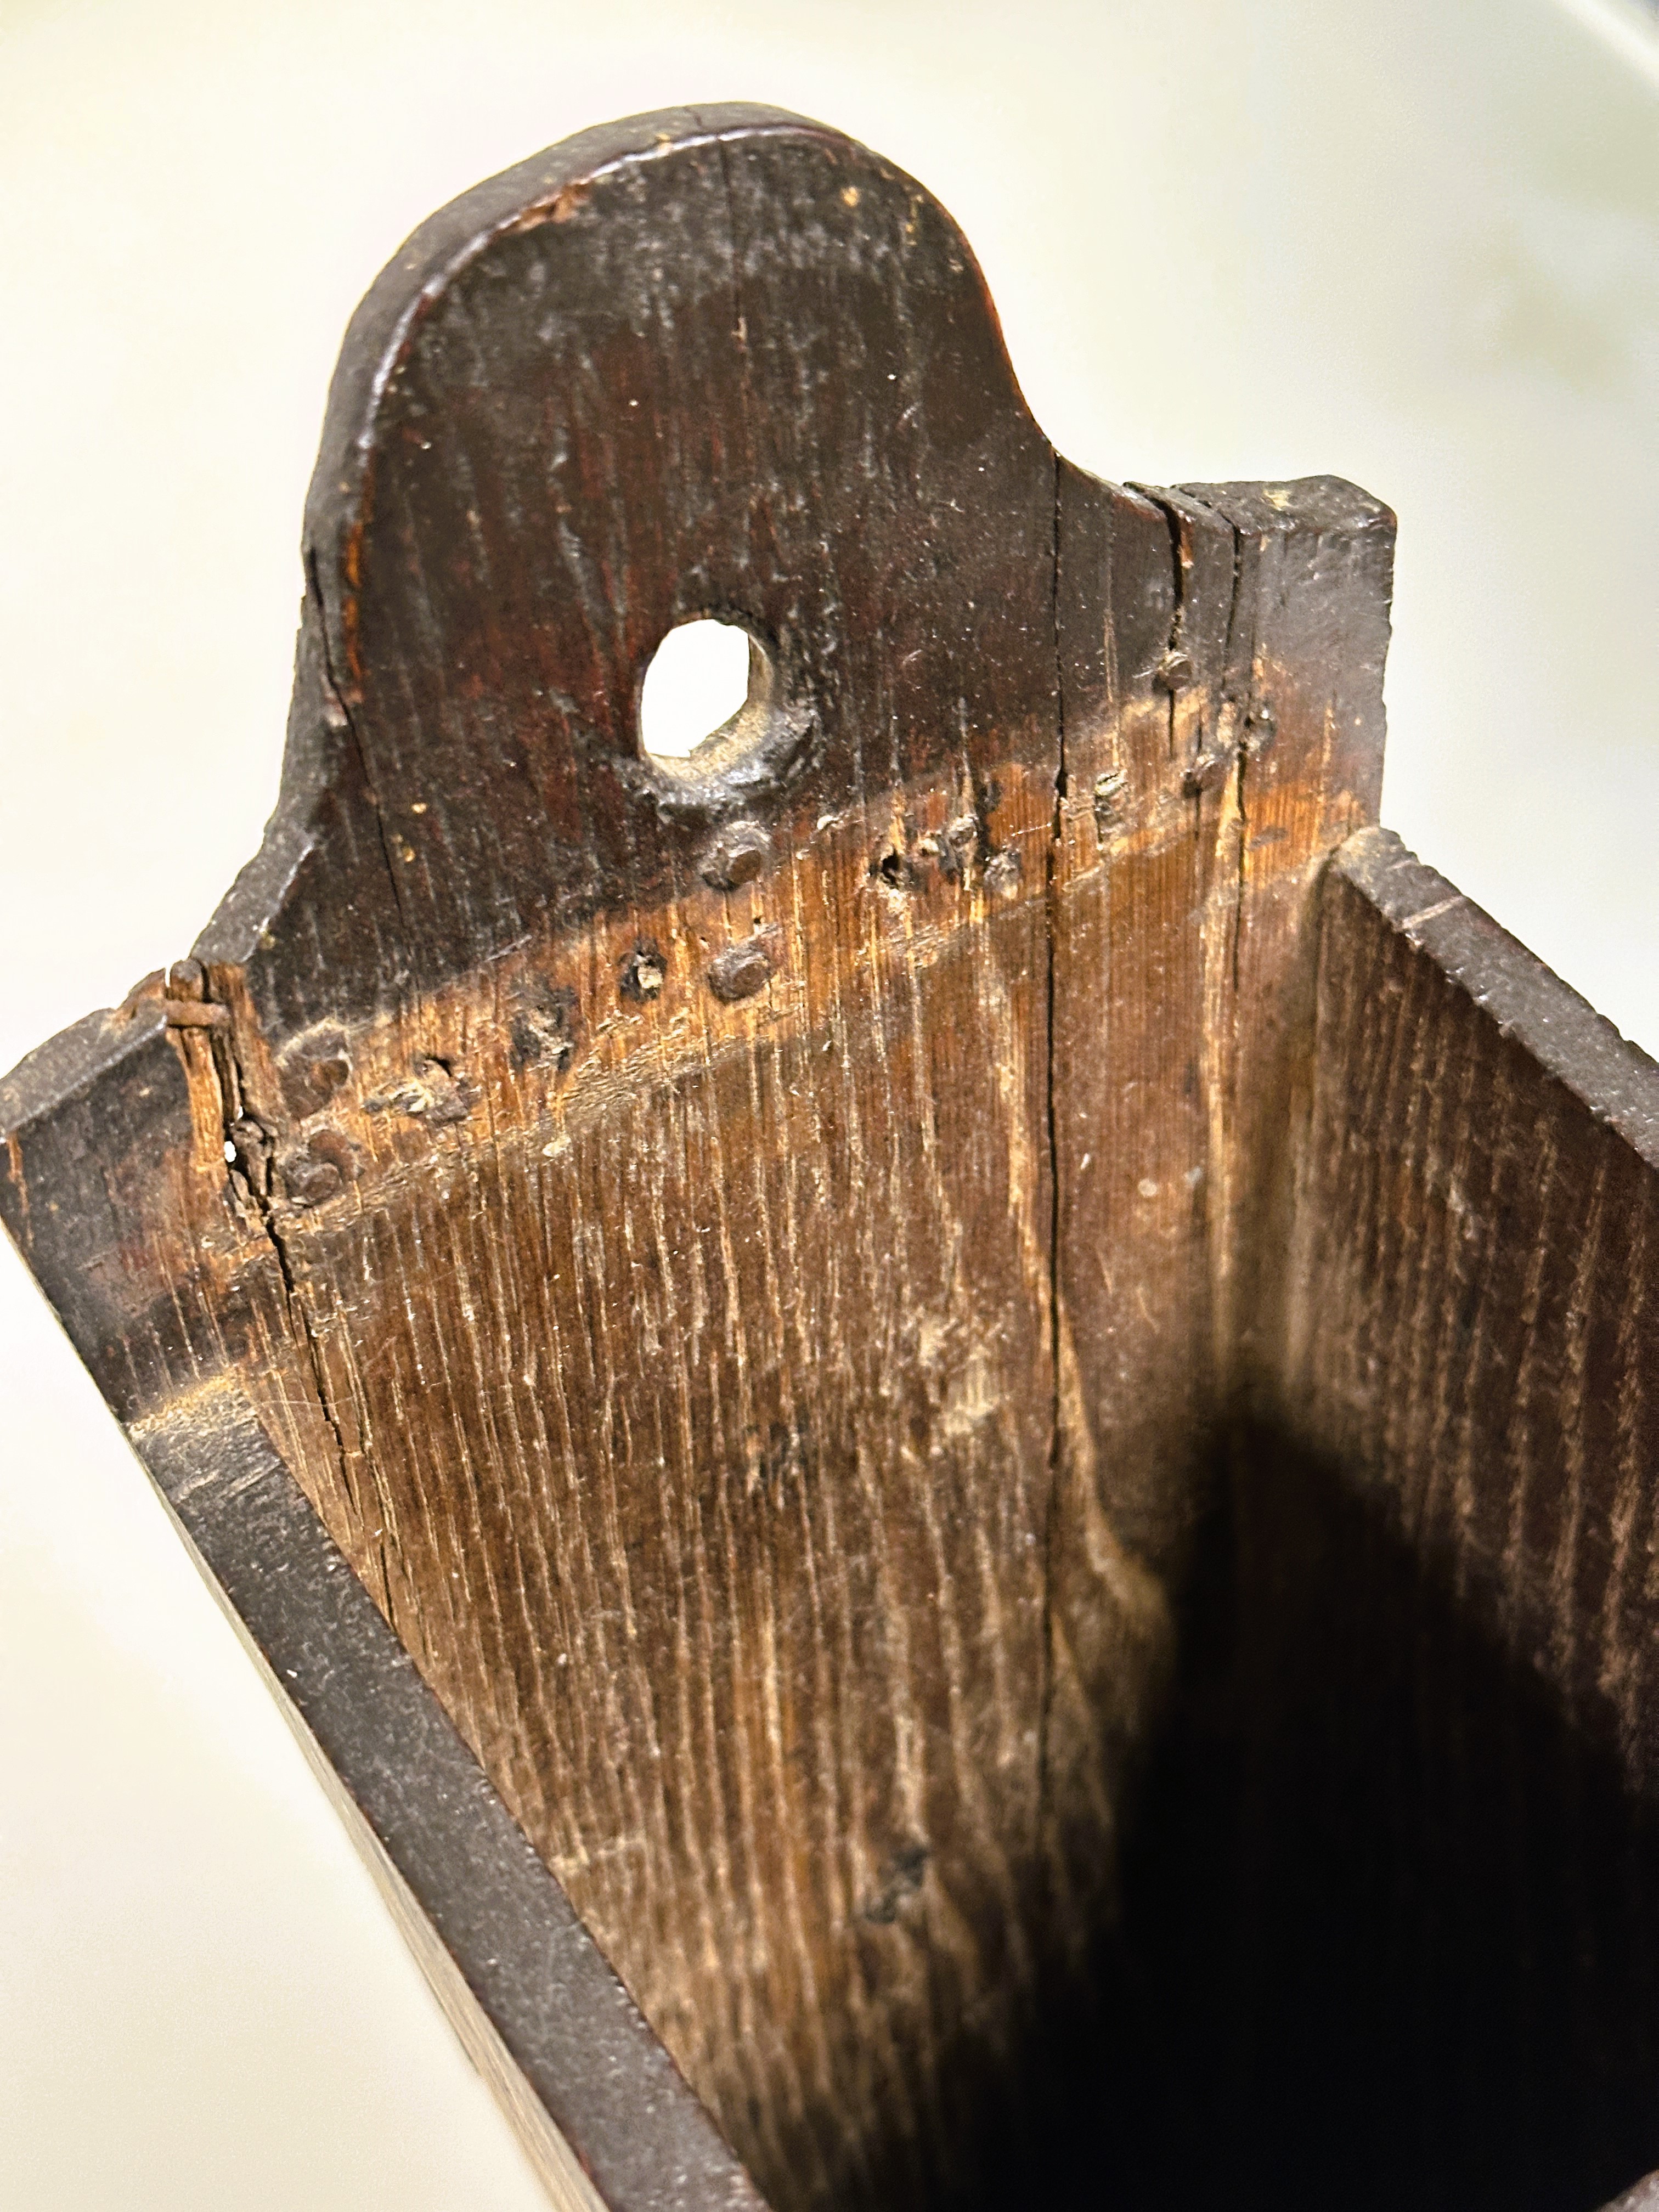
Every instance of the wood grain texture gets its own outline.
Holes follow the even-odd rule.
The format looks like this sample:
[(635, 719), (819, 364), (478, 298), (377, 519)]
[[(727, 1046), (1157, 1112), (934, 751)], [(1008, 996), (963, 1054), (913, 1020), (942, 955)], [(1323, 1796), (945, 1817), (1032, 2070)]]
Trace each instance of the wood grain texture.
[(349, 1827), (474, 2062), (511, 2115), (558, 2212), (598, 2212), (605, 2206), (641, 2212), (755, 2212), (757, 2193), (485, 1778), (274, 1451), (246, 1400), (226, 1380), (137, 1425), (133, 1438), (187, 1542), (291, 1719), (299, 1741)]
[(1420, 2157), (1447, 2179), (1514, 2205), (1593, 2201), (1659, 2162), (1659, 1601), (1654, 1518), (1659, 1461), (1659, 1069), (1396, 840), (1376, 832), (1347, 849), (1331, 877), (1323, 917), (1317, 1098), (1285, 1352), (1286, 1429), (1301, 1452), (1343, 1473), (1334, 1513), (1352, 1515), (1351, 1571), (1394, 1546), (1411, 1559), (1410, 1590), (1374, 1564), (1339, 1644), (1351, 1681), (1360, 1655), (1378, 1666), (1370, 1774), (1393, 1773), (1396, 1837), (1370, 1876), (1393, 1874), (1395, 1953), (1380, 1992), (1412, 2024), (1406, 2069)]
[[(1260, 1262), (1303, 1167), (1312, 1066), (1315, 888), (1324, 856), (1376, 808), (1392, 517), (1334, 480), (1145, 494), (1097, 483), (1058, 462), (1020, 399), (978, 271), (950, 219), (909, 179), (835, 132), (768, 111), (718, 110), (611, 125), (477, 188), (416, 234), (359, 310), (337, 377), (306, 523), (307, 587), (283, 793), (266, 842), (187, 960), (32, 1058), (0, 1093), (5, 1218), (113, 1403), (143, 1437), (235, 1393), (727, 2138), (777, 2207), (949, 2203), (1038, 2171), (1054, 2036), (1083, 2069), (1086, 2110), (1134, 2114), (1120, 1860), (1152, 1747), (1180, 1689), (1182, 1625), (1219, 1493), (1215, 1453), (1283, 1336), (1281, 1278)], [(651, 652), (675, 621), (715, 613), (750, 633), (752, 695), (738, 722), (683, 767), (641, 751), (636, 704)], [(737, 838), (763, 863), (740, 884), (720, 856)]]
[(1336, 480), (1126, 492), (1061, 466), (1058, 550), (1064, 746), (1051, 915), (1060, 1391), (1049, 1599), (1054, 1653), (1051, 1723), (1055, 1851), (1066, 1895), (1086, 1894), (1103, 1868), (1100, 1838), (1116, 1825), (1121, 1776), (1149, 1745), (1166, 1698), (1194, 1534), (1211, 1506), (1215, 1445), (1246, 1389), (1255, 1347), (1277, 1341), (1276, 1315), (1257, 1258), (1307, 1115), (1313, 1017), (1313, 902), (1323, 860), (1346, 835), (1376, 816), (1382, 748), (1382, 670), (1387, 640), (1394, 517), (1376, 502)]
[(1659, 1069), (1388, 833), (1369, 830), (1342, 849), (1322, 891), (1313, 1121), (1277, 1255), (1287, 1325), (1230, 1446), (1224, 1503), (1205, 1536), (1201, 1603), (1150, 1819), (1164, 1858), (1146, 1855), (1132, 1883), (1153, 1998), (1149, 2068), (1164, 2128), (1194, 2094), (1215, 2117), (1214, 2142), (1164, 2179), (1180, 2203), (1224, 2184), (1234, 2201), (1527, 2211), (1597, 2204), (1659, 2161), (1659, 1776), (1656, 1762), (1656, 1477), (1659, 1475)]

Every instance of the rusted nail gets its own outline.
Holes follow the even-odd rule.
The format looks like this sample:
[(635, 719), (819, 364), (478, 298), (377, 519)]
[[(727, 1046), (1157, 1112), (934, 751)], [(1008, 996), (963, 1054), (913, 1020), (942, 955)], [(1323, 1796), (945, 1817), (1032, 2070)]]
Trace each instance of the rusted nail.
[(629, 1000), (641, 1002), (658, 997), (663, 990), (665, 976), (665, 964), (655, 942), (641, 941), (623, 963), (620, 983), (621, 994)]
[(754, 880), (762, 872), (769, 856), (769, 840), (761, 825), (743, 820), (724, 826), (707, 848), (699, 863), (699, 873), (711, 887), (728, 892)]
[(1277, 717), (1271, 705), (1259, 700), (1250, 709), (1246, 727), (1246, 744), (1253, 755), (1264, 751), (1272, 744), (1277, 733)]
[(324, 1203), (343, 1188), (343, 1180), (337, 1164), (331, 1161), (304, 1157), (284, 1166), (283, 1184), (292, 1202), (307, 1207)]
[(168, 1026), (222, 1029), (229, 1025), (229, 1013), (224, 1006), (205, 1002), (206, 976), (200, 962), (187, 957), (173, 963), (167, 974), (163, 1000), (164, 1018)]
[(1195, 681), (1196, 671), (1192, 657), (1184, 650), (1170, 649), (1163, 655), (1154, 672), (1155, 681), (1164, 690), (1175, 693), (1189, 687)]
[(356, 1180), (359, 1170), (356, 1149), (341, 1132), (326, 1127), (313, 1133), (303, 1149), (289, 1148), (278, 1156), (276, 1164), (285, 1196), (294, 1204), (303, 1208), (324, 1204)]
[(472, 1087), (464, 1078), (458, 1079), (450, 1064), (434, 1056), (416, 1059), (409, 1078), (388, 1092), (364, 1100), (364, 1111), (376, 1114), (389, 1109), (432, 1127), (441, 1127), (465, 1121), (477, 1097)]
[(708, 971), (708, 985), (718, 999), (729, 1003), (753, 995), (767, 984), (773, 972), (773, 962), (761, 942), (752, 939), (746, 943), (729, 947), (713, 960)]
[(1187, 768), (1182, 777), (1182, 793), (1188, 797), (1194, 797), (1216, 787), (1226, 780), (1234, 765), (1235, 755), (1231, 749), (1200, 754)]
[(568, 986), (556, 986), (538, 977), (527, 988), (526, 1000), (512, 1021), (510, 1060), (515, 1072), (534, 1063), (546, 1063), (558, 1074), (563, 1074), (575, 1054), (580, 1026), (579, 1004), (575, 990)]
[(1127, 776), (1122, 771), (1109, 771), (1097, 776), (1093, 786), (1092, 804), (1097, 826), (1103, 831), (1117, 821), (1120, 811), (1119, 802), (1127, 786)]

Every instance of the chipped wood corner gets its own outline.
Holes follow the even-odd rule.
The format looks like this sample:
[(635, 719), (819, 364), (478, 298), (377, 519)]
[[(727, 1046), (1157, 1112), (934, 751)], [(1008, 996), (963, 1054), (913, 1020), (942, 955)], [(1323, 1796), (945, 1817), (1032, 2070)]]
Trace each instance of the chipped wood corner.
[[(1273, 1850), (1253, 1777), (1271, 1772), (1299, 1850), (1324, 1801), (1237, 1696), (1246, 1678), (1295, 1707), (1267, 1628), (1281, 1448), (1407, 1481), (1358, 1343), (1376, 1285), (1344, 1271), (1345, 1127), (1389, 1141), (1342, 1055), (1365, 1050), (1338, 944), (1388, 920), (1344, 841), (1376, 831), (1394, 518), (1340, 481), (1121, 489), (1060, 461), (1026, 410), (969, 249), (925, 190), (838, 132), (768, 109), (674, 110), (587, 133), (469, 192), (419, 230), (370, 291), (346, 337), (305, 520), (303, 608), (283, 792), (266, 838), (187, 959), (40, 1050), (0, 1087), (3, 1217), (292, 1714), (558, 2202), (623, 2208), (957, 2203), (1092, 2171), (1104, 2127), (1123, 2171), (1199, 2202), (1211, 2153), (1170, 2124), (1180, 2082), (1249, 2107), (1237, 2138), (1265, 2187), (1308, 2150), (1261, 2087), (1289, 1986), (1233, 1919)], [(640, 686), (669, 629), (713, 614), (750, 637), (750, 704), (688, 763), (643, 750)], [(1482, 2134), (1443, 2123), (1454, 2164)]]

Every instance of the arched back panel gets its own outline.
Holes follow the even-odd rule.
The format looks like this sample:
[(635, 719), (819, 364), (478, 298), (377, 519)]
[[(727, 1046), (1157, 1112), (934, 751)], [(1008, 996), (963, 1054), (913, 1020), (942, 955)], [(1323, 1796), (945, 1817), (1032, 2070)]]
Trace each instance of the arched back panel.
[[(187, 961), (35, 1056), (7, 1088), (7, 1221), (368, 1829), (560, 2185), (617, 2203), (734, 2202), (748, 2185), (605, 1974), (590, 1936), (775, 2205), (940, 2202), (979, 2175), (1031, 2039), (1090, 1983), (1109, 2025), (1121, 1838), (1173, 1682), (1180, 1604), (1224, 1419), (1259, 1387), (1311, 1089), (1314, 890), (1326, 855), (1376, 811), (1392, 518), (1334, 480), (1148, 494), (1103, 485), (1058, 461), (1023, 405), (978, 270), (951, 221), (912, 179), (830, 130), (762, 109), (649, 116), (574, 140), (464, 196), (409, 241), (353, 320), (306, 518), (307, 591), (283, 796), (266, 841)], [(671, 625), (714, 613), (754, 641), (750, 705), (706, 752), (676, 766), (642, 753), (636, 711), (644, 669)]]

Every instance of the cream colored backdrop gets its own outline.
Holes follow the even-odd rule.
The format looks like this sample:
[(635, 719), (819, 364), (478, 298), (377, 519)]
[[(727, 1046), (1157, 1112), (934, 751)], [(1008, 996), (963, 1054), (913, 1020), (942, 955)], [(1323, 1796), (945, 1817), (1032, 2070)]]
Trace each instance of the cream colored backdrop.
[[(1028, 397), (1063, 452), (1101, 473), (1154, 481), (1341, 471), (1389, 500), (1401, 518), (1385, 818), (1651, 1049), (1659, 1042), (1659, 31), (1637, 0), (1110, 0), (868, 6), (311, 0), (255, 9), (171, 0), (0, 0), (0, 1066), (186, 946), (258, 836), (275, 793), (298, 588), (298, 520), (332, 358), (351, 307), (406, 231), (443, 199), (547, 142), (611, 115), (678, 101), (758, 97), (832, 119), (915, 172), (959, 218), (985, 264)], [(19, 2212), (506, 2212), (538, 2201), (516, 2152), (437, 2015), (293, 1747), (10, 1252), (0, 1265), (0, 2200)]]

